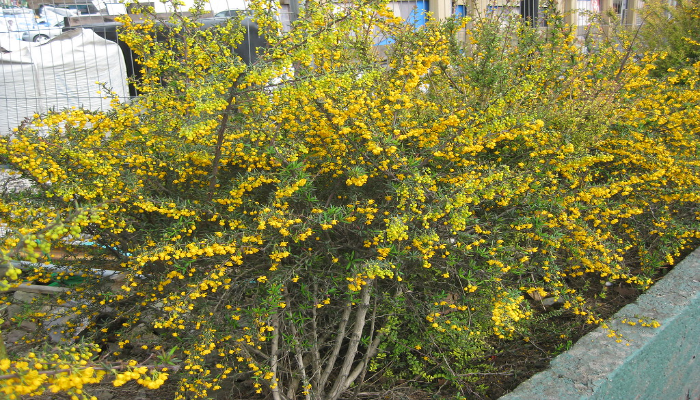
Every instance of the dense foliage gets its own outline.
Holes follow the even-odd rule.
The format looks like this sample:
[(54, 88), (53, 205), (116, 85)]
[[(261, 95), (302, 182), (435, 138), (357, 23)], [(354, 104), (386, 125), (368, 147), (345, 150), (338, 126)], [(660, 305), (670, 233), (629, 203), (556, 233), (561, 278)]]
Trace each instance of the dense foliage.
[(700, 61), (700, 42), (696, 33), (700, 30), (700, 3), (696, 0), (685, 0), (669, 2), (655, 0), (647, 3), (642, 11), (644, 22), (639, 32), (640, 39), (637, 44), (642, 51), (651, 49), (664, 52), (664, 56), (656, 62), (657, 68), (652, 75), (657, 76), (663, 76), (669, 68), (688, 67)]
[[(115, 98), (111, 111), (63, 110), (37, 116), (0, 143), (0, 158), (33, 184), (32, 190), (5, 192), (0, 211), (8, 234), (3, 238), (5, 257), (30, 261), (21, 278), (38, 282), (81, 274), (83, 279), (57, 301), (73, 304), (60, 310), (74, 317), (65, 329), (77, 339), (100, 345), (117, 338), (119, 350), (71, 348), (83, 365), (69, 363), (61, 354), (33, 354), (39, 366), (2, 360), (0, 370), (8, 372), (0, 386), (6, 393), (69, 390), (83, 397), (82, 384), (100, 379), (111, 369), (117, 386), (133, 379), (154, 389), (170, 377), (179, 380), (178, 398), (206, 398), (232, 377), (275, 399), (336, 399), (376, 374), (388, 385), (398, 379), (445, 380), (464, 396), (478, 389), (469, 383), (489, 348), (498, 341), (526, 336), (533, 317), (542, 322), (549, 314), (533, 306), (535, 299), (556, 298), (583, 323), (601, 323), (576, 290), (580, 281), (626, 281), (646, 288), (657, 268), (672, 264), (683, 249), (697, 244), (700, 171), (698, 156), (700, 63), (686, 64), (657, 77), (650, 76), (662, 54), (634, 55), (632, 36), (599, 36), (581, 45), (559, 14), (548, 15), (547, 27), (538, 30), (502, 16), (474, 20), (454, 19), (416, 29), (398, 20), (377, 0), (344, 6), (309, 0), (290, 33), (283, 33), (263, 1), (257, 1), (255, 17), (270, 43), (254, 66), (246, 66), (231, 51), (244, 38), (237, 21), (207, 30), (197, 29), (197, 20), (179, 16), (166, 24), (125, 22), (127, 43), (141, 56), (145, 74), (138, 84), (143, 95), (126, 103)], [(71, 267), (59, 275), (43, 262)], [(118, 279), (95, 272), (119, 270)], [(51, 259), (54, 248), (63, 249), (63, 258)], [(39, 322), (48, 320), (45, 312), (32, 315)]]

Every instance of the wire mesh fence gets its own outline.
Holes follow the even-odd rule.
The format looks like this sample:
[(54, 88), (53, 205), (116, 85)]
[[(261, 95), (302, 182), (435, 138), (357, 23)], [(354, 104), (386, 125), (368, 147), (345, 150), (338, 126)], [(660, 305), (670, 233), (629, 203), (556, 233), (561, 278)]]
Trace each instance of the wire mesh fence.
[[(114, 95), (124, 101), (139, 94), (132, 81), (139, 77), (141, 69), (134, 53), (120, 36), (118, 16), (134, 12), (133, 6), (122, 3), (108, 3), (101, 0), (30, 0), (20, 4), (3, 4), (0, 10), (0, 134), (6, 134), (34, 114), (73, 107), (82, 107), (93, 110), (108, 109)], [(207, 26), (224, 22), (246, 10), (243, 0), (215, 0), (206, 4), (201, 20)], [(255, 24), (244, 24), (248, 30), (242, 47), (237, 50), (244, 62), (250, 63), (255, 57), (256, 42), (250, 38), (258, 38)], [(154, 2), (140, 2), (138, 6), (150, 6), (156, 15), (165, 18), (169, 13), (189, 9), (190, 3), (175, 11), (170, 3)], [(277, 12), (284, 29), (289, 29), (291, 20), (289, 4), (283, 4)]]
[[(72, 107), (85, 107), (93, 110), (110, 108), (110, 98), (104, 94), (109, 90), (125, 101), (139, 93), (131, 81), (139, 76), (140, 67), (131, 49), (120, 39), (118, 15), (134, 13), (134, 6), (150, 6), (159, 15), (190, 9), (192, 0), (187, 0), (180, 10), (173, 9), (172, 3), (157, 1), (141, 1), (136, 4), (110, 0), (0, 0), (0, 134), (7, 134), (26, 119), (37, 113)], [(533, 21), (542, 19), (544, 3), (538, 0), (503, 1), (499, 3), (485, 0), (395, 0), (389, 3), (393, 13), (418, 28), (426, 23), (429, 13), (434, 17), (443, 18), (453, 15), (505, 13), (518, 15)], [(206, 14), (201, 17), (207, 26), (236, 17), (246, 10), (246, 0), (212, 0), (205, 5)], [(281, 0), (276, 12), (284, 30), (289, 30), (304, 0)], [(588, 22), (588, 14), (600, 11), (600, 0), (559, 0), (575, 2), (579, 17), (573, 21), (584, 27)], [(256, 49), (260, 44), (254, 40), (247, 40), (237, 51), (244, 61), (250, 63), (255, 59)], [(614, 0), (612, 4), (616, 13), (624, 18), (630, 2), (640, 0)], [(248, 24), (247, 37), (254, 37), (257, 33), (255, 24)]]

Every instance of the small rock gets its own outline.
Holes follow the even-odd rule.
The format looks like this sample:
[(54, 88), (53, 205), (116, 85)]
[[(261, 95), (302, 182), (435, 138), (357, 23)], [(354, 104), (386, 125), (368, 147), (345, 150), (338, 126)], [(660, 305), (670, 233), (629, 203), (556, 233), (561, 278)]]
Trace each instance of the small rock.
[(38, 312), (48, 314), (52, 313), (55, 307), (55, 306), (48, 305), (44, 305), (39, 308)]
[(4, 336), (5, 342), (8, 344), (12, 344), (20, 340), (24, 337), (30, 333), (21, 329), (14, 329), (7, 332)]
[[(54, 307), (51, 312), (46, 315), (44, 324), (48, 333), (50, 341), (56, 343), (62, 343), (67, 341), (71, 343), (75, 341), (75, 337), (79, 335), (87, 326), (89, 322), (87, 318), (85, 317), (80, 318), (77, 325), (75, 325), (68, 333), (67, 330), (66, 323), (74, 318), (74, 316), (67, 307)], [(78, 305), (86, 303), (78, 303)]]
[(29, 332), (33, 332), (37, 330), (38, 329), (38, 325), (34, 322), (27, 320), (23, 320), (19, 326), (22, 329)]
[(21, 313), (23, 311), (23, 307), (19, 305), (14, 304), (10, 304), (5, 310), (7, 314), (8, 319), (10, 319)]
[(115, 397), (114, 396), (108, 389), (97, 389), (92, 391), (92, 395), (96, 397), (99, 400), (111, 400)]
[(552, 306), (556, 304), (563, 304), (563, 301), (559, 298), (550, 297), (542, 300), (542, 304), (546, 307), (548, 307)]
[(13, 296), (14, 300), (25, 303), (31, 303), (33, 300), (37, 295), (38, 294), (20, 291), (16, 291)]
[(89, 322), (87, 318), (81, 318), (77, 326), (69, 330), (66, 326), (66, 323), (74, 317), (67, 315), (49, 321), (46, 327), (51, 342), (55, 343), (74, 342), (76, 337), (88, 326)]

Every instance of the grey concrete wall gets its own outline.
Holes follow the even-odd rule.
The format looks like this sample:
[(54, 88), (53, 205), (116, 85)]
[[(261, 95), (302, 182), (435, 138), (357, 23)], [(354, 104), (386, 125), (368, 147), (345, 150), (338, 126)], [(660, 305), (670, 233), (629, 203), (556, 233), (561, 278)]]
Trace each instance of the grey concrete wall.
[[(620, 344), (616, 339), (608, 337), (608, 332), (600, 328), (583, 337), (568, 351), (558, 356), (552, 361), (549, 369), (537, 374), (507, 395), (503, 396), (501, 400), (538, 400), (551, 399), (558, 400), (589, 399), (612, 400), (700, 400), (700, 248), (681, 262), (666, 276), (631, 304), (620, 310), (608, 324), (624, 338)], [(640, 316), (651, 318), (662, 324), (657, 328), (637, 326), (620, 323), (624, 319), (635, 318)]]

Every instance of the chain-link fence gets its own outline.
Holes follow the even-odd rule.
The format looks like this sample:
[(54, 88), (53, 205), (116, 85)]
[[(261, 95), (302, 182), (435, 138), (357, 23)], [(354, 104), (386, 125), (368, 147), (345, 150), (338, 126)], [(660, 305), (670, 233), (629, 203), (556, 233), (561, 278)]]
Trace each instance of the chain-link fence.
[[(110, 3), (100, 0), (26, 0), (21, 4), (2, 4), (0, 18), (0, 134), (6, 134), (34, 114), (72, 107), (84, 107), (92, 110), (109, 108), (113, 94), (124, 100), (138, 95), (136, 87), (131, 83), (140, 76), (141, 67), (131, 49), (120, 37), (117, 16), (134, 12), (134, 6), (119, 2)], [(200, 17), (205, 26), (222, 23), (245, 12), (246, 5), (243, 0), (215, 0), (205, 5), (207, 13)], [(255, 23), (244, 23), (248, 30), (243, 44), (237, 51), (245, 63), (253, 62), (260, 40)], [(170, 3), (156, 2), (140, 2), (137, 6), (151, 6), (157, 16), (164, 18), (170, 13), (189, 9), (192, 4), (186, 4), (176, 11)], [(289, 30), (291, 19), (290, 4), (282, 4), (277, 12), (284, 28)]]

